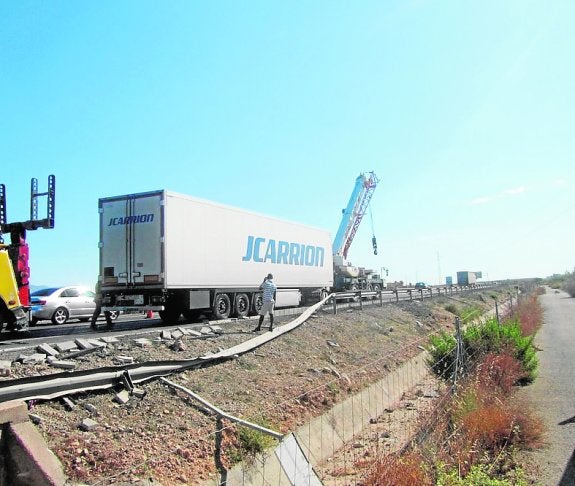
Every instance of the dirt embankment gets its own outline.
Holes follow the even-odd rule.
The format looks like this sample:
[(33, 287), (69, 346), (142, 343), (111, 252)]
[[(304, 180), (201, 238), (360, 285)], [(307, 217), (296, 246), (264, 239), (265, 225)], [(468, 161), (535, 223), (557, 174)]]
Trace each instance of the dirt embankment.
[[(426, 335), (439, 329), (453, 330), (454, 314), (445, 309), (476, 307), (487, 310), (491, 304), (490, 292), (467, 294), (456, 299), (440, 298), (389, 305), (366, 307), (362, 310), (345, 310), (333, 316), (328, 308), (319, 312), (297, 329), (233, 361), (216, 366), (177, 374), (170, 379), (196, 393), (226, 412), (253, 421), (265, 424), (284, 433), (290, 431), (333, 406), (337, 402), (373, 383), (406, 359), (420, 351), (419, 346), (427, 344)], [(190, 398), (165, 386), (156, 380), (142, 387), (146, 393), (142, 399), (133, 397), (124, 405), (112, 400), (118, 390), (72, 396), (75, 405), (71, 411), (61, 400), (29, 404), (32, 412), (42, 419), (38, 426), (51, 448), (61, 460), (72, 484), (84, 482), (109, 484), (113, 482), (152, 479), (162, 484), (198, 484), (217, 475), (214, 460), (214, 441), (215, 419), (197, 407)], [(177, 351), (170, 347), (171, 341), (154, 340), (147, 347), (136, 346), (133, 336), (109, 345), (105, 350), (78, 358), (78, 369), (114, 365), (118, 355), (131, 356), (137, 361), (195, 358), (252, 338), (253, 321), (237, 321), (225, 326), (223, 335), (210, 339), (181, 338), (185, 348)], [(226, 467), (242, 456), (237, 454), (238, 439), (231, 425), (224, 442)], [(47, 374), (55, 371), (46, 365), (14, 365), (13, 375)], [(86, 418), (92, 418), (98, 425), (88, 433), (77, 427)]]

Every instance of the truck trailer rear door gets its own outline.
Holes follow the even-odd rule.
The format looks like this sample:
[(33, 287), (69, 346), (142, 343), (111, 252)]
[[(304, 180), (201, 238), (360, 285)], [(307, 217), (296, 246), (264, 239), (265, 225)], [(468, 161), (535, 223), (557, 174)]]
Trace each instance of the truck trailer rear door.
[(100, 270), (105, 284), (124, 284), (128, 286), (144, 284), (156, 285), (163, 282), (162, 265), (163, 246), (162, 219), (163, 192), (155, 192), (117, 198), (100, 199), (101, 238), (100, 243)]

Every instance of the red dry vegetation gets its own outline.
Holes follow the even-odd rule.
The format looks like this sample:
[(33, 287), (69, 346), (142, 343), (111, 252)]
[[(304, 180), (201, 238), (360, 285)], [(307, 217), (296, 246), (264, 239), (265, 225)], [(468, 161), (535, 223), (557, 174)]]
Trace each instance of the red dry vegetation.
[(423, 486), (430, 486), (434, 484), (433, 480), (426, 465), (425, 459), (422, 454), (416, 451), (410, 451), (401, 455), (391, 455), (376, 464), (369, 476), (362, 484), (365, 486), (410, 486), (414, 485)]
[(543, 311), (537, 295), (530, 295), (520, 301), (516, 314), (518, 317), (523, 336), (527, 336), (534, 335), (541, 325), (543, 321)]
[(480, 362), (477, 366), (477, 386), (482, 394), (493, 393), (502, 393), (506, 395), (510, 393), (513, 386), (526, 376), (520, 361), (513, 356), (511, 351), (504, 351), (500, 353), (488, 353)]

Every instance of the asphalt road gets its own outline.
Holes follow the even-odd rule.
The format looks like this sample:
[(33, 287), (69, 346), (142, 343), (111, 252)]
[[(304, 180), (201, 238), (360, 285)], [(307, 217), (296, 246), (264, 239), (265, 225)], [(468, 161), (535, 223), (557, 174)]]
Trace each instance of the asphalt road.
[(547, 293), (539, 297), (544, 310), (544, 324), (536, 336), (535, 345), (542, 350), (538, 353), (540, 364), (538, 377), (533, 384), (525, 388), (523, 392), (534, 410), (544, 422), (547, 428), (546, 446), (542, 449), (529, 454), (538, 471), (538, 483), (545, 486), (568, 486), (575, 485), (575, 314), (575, 298), (571, 298), (567, 293), (547, 288)]

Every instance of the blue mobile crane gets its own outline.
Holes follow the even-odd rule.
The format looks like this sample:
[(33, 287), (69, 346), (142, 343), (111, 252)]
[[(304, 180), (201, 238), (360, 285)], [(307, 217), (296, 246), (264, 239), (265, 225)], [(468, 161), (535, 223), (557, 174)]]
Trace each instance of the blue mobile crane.
[[(346, 260), (349, 249), (359, 226), (368, 208), (371, 199), (379, 180), (373, 171), (368, 173), (362, 173), (356, 178), (355, 185), (346, 208), (342, 211), (343, 215), (340, 225), (333, 242), (334, 284), (336, 291), (380, 290), (385, 286), (382, 278), (372, 270), (353, 266)], [(377, 255), (377, 241), (373, 231), (373, 221), (372, 224), (372, 243), (374, 254)]]

